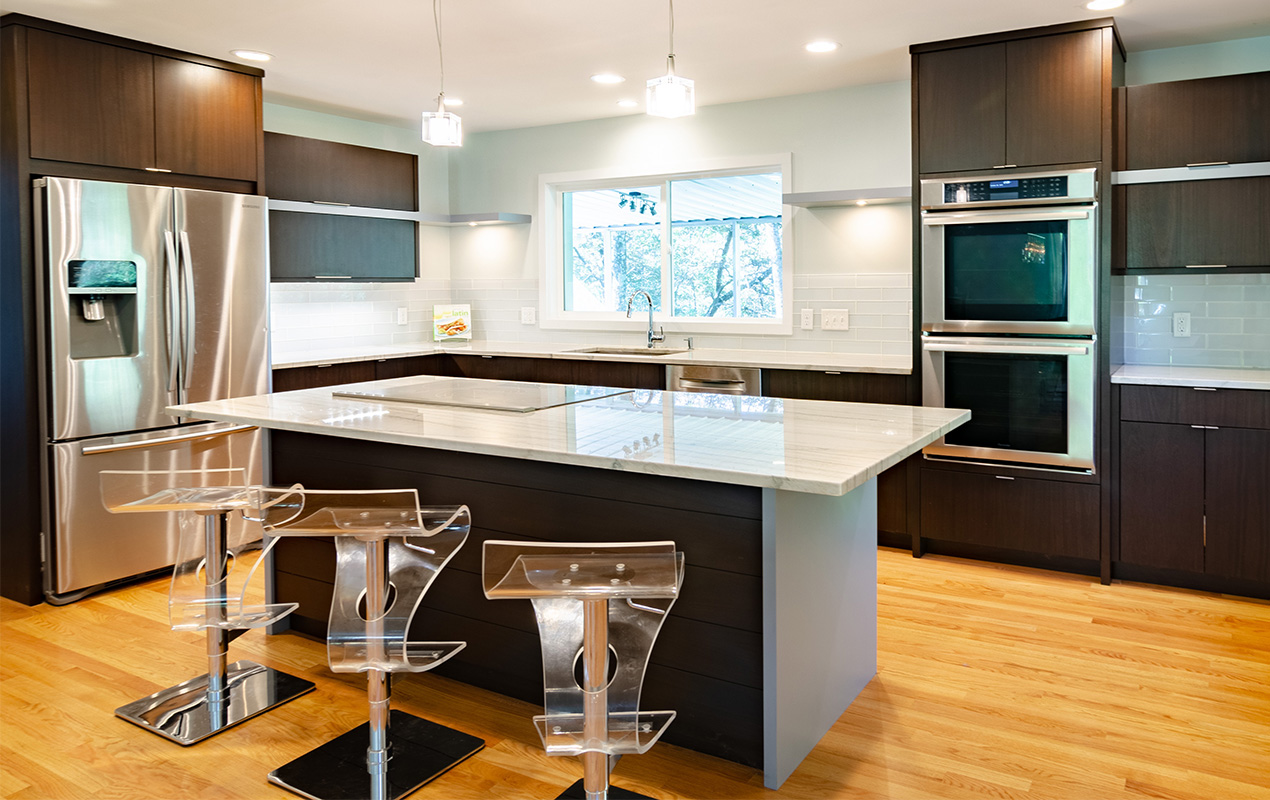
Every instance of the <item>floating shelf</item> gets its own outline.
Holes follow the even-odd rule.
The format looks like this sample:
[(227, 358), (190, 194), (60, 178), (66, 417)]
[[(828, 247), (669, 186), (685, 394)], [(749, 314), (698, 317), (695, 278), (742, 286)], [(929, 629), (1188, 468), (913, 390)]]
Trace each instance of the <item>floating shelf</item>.
[(809, 208), (822, 207), (841, 207), (858, 205), (862, 200), (867, 205), (890, 204), (910, 202), (912, 198), (912, 190), (910, 186), (855, 189), (817, 192), (787, 193), (783, 195), (783, 204)]
[(429, 212), (410, 211), (354, 206), (334, 203), (308, 202), (270, 199), (268, 205), (269, 211), (279, 211), (413, 221), (423, 225), (440, 226), (479, 226), (505, 224), (522, 224), (531, 222), (531, 215), (499, 212), (448, 215)]
[(1189, 166), (1141, 170), (1118, 171), (1111, 173), (1111, 184), (1118, 185), (1206, 180), (1270, 176), (1270, 162), (1246, 162), (1233, 164), (1227, 163), (1198, 164)]

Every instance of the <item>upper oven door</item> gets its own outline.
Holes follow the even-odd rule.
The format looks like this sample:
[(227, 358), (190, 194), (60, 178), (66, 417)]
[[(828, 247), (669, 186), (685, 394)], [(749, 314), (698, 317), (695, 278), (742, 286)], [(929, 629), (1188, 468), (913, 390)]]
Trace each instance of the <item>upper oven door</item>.
[(1085, 470), (1094, 469), (1094, 434), (1097, 366), (1096, 343), (1093, 339), (1041, 339), (922, 336), (923, 405), (930, 407), (965, 408), (972, 412), (971, 420), (924, 449), (925, 454), (989, 461), (1002, 461)]
[(933, 332), (976, 333), (1024, 333), (1081, 336), (1094, 335), (1097, 309), (1095, 287), (1097, 256), (1096, 205), (1061, 207), (923, 212), (922, 269), (923, 291), (922, 330)]

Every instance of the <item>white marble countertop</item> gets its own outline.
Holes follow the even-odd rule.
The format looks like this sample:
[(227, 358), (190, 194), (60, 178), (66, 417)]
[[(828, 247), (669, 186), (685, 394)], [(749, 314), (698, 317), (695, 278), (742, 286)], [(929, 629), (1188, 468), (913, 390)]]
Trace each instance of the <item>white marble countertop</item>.
[(1270, 390), (1270, 369), (1244, 369), (1238, 368), (1124, 365), (1114, 369), (1111, 379), (1112, 383), (1196, 387), (1230, 388)]
[(503, 384), (497, 381), (419, 376), (176, 406), (168, 411), (189, 418), (252, 424), (267, 428), (467, 452), (837, 496), (844, 495), (971, 418), (966, 410), (637, 390), (609, 398), (525, 413), (333, 397), (336, 390), (366, 390), (424, 382), (457, 381)]
[(911, 374), (910, 356), (808, 352), (777, 350), (744, 350), (699, 348), (682, 353), (659, 356), (570, 352), (590, 345), (549, 342), (527, 343), (479, 342), (463, 345), (455, 343), (435, 344), (423, 342), (414, 344), (315, 349), (275, 344), (272, 351), (273, 368), (287, 368), (447, 353), (470, 355), (509, 356), (587, 360), (649, 362), (668, 364), (702, 364), (756, 368)]

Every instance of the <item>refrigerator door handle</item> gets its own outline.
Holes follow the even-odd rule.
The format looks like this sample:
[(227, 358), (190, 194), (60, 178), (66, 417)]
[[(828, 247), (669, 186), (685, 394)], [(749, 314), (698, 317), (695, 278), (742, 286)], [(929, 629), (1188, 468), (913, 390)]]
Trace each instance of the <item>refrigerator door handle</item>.
[(178, 350), (180, 338), (178, 329), (179, 309), (179, 292), (178, 259), (174, 235), (171, 230), (164, 230), (166, 261), (165, 321), (166, 323), (167, 347), (168, 391), (174, 392), (178, 391)]
[(184, 351), (182, 367), (184, 388), (189, 389), (191, 366), (194, 359), (196, 326), (195, 298), (191, 247), (188, 232), (183, 229), (180, 234), (181, 258), (184, 296), (182, 320), (182, 337), (184, 345)]
[(147, 448), (177, 443), (225, 436), (241, 432), (255, 430), (258, 426), (248, 425), (238, 425), (218, 430), (179, 434), (167, 437), (115, 444), (105, 445), (86, 446), (81, 449), (81, 455), (92, 455)]

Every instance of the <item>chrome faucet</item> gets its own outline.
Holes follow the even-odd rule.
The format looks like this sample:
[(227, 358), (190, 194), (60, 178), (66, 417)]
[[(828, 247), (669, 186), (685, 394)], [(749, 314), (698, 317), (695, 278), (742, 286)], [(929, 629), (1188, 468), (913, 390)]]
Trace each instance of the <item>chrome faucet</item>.
[(649, 314), (649, 319), (647, 335), (647, 348), (653, 348), (654, 344), (665, 340), (664, 327), (654, 331), (653, 324), (653, 313), (654, 307), (652, 299), (648, 292), (640, 290), (632, 293), (628, 299), (628, 304), (626, 314), (627, 318), (631, 318), (634, 300), (638, 295), (642, 295), (648, 304)]

